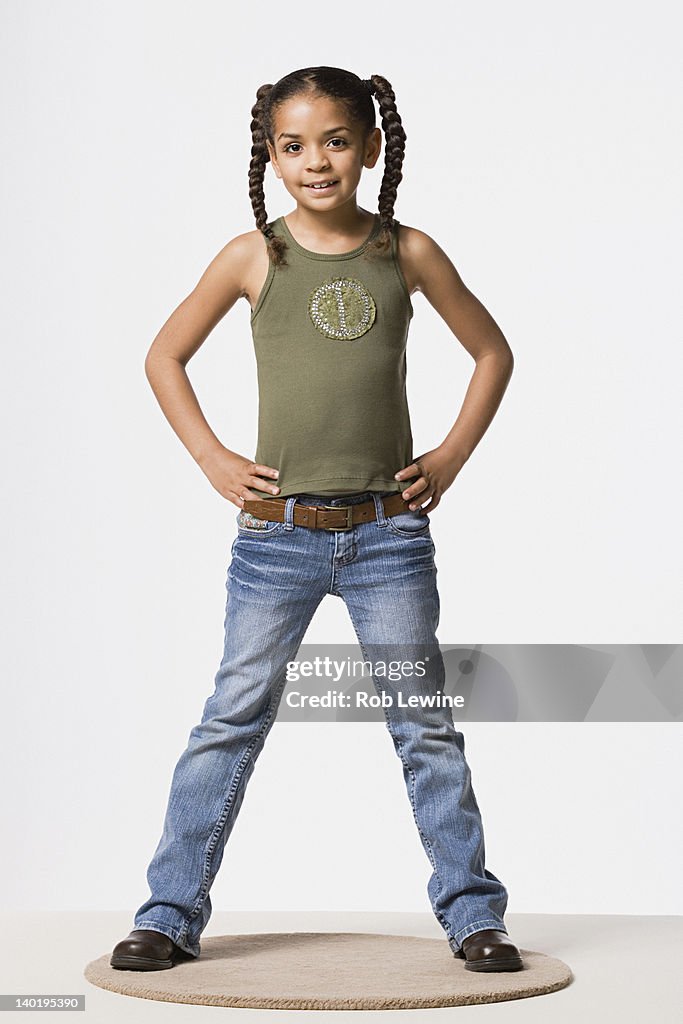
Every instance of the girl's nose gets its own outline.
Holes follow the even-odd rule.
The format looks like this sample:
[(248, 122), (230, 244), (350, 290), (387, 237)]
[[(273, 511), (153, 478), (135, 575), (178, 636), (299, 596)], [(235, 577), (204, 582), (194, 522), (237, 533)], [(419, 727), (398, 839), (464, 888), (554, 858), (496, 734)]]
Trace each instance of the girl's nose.
[(316, 155), (312, 155), (309, 164), (309, 169), (313, 171), (318, 171), (321, 169), (329, 168), (329, 162), (324, 154)]

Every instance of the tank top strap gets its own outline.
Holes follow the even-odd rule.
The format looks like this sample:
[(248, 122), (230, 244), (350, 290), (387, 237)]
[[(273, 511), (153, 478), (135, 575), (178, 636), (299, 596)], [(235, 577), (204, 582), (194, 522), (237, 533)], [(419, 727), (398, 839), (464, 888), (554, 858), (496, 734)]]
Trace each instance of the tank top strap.
[(394, 218), (391, 233), (391, 259), (402, 290), (407, 301), (409, 318), (412, 319), (414, 312), (410, 293), (399, 262), (398, 251), (398, 239), (400, 227), (400, 222)]

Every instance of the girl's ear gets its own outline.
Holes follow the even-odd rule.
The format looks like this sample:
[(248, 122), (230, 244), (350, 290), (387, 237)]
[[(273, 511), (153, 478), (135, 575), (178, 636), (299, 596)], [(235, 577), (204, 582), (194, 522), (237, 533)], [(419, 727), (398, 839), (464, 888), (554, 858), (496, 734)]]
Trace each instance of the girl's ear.
[(378, 160), (381, 151), (382, 133), (379, 127), (375, 127), (370, 133), (367, 139), (365, 151), (364, 167), (369, 168), (373, 168)]

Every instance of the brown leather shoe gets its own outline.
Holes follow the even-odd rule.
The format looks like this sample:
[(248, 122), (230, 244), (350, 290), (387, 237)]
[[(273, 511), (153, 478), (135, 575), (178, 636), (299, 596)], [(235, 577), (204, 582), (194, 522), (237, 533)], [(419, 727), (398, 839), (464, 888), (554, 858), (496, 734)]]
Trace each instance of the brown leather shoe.
[(506, 932), (496, 929), (486, 929), (474, 933), (463, 940), (461, 948), (455, 955), (465, 960), (465, 968), (469, 970), (486, 972), (513, 971), (522, 969), (524, 965), (519, 950), (511, 941)]
[(115, 946), (109, 964), (114, 968), (119, 969), (152, 971), (172, 968), (176, 963), (197, 958), (178, 947), (168, 936), (150, 929), (135, 929)]

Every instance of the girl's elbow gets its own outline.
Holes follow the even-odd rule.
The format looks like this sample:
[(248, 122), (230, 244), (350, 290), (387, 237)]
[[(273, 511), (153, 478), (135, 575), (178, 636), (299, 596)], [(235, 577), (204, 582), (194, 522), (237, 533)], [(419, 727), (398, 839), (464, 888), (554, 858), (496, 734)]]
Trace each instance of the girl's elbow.
[(145, 375), (149, 383), (152, 384), (155, 376), (155, 370), (157, 366), (157, 359), (153, 349), (150, 349), (147, 354), (144, 361), (144, 369)]

